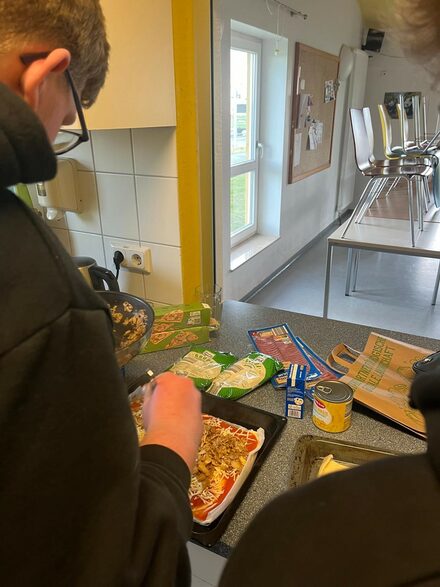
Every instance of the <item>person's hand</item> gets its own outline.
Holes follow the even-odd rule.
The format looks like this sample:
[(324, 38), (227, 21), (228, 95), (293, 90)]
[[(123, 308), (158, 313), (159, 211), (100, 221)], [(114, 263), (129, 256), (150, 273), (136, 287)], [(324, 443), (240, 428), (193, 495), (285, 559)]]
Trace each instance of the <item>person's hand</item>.
[(143, 411), (143, 418), (145, 433), (141, 445), (156, 444), (169, 448), (178, 454), (186, 463), (191, 473), (195, 463), (203, 428), (201, 412), (201, 394), (190, 379), (178, 376), (170, 372), (165, 372), (154, 379), (154, 385), (148, 384), (145, 388)]

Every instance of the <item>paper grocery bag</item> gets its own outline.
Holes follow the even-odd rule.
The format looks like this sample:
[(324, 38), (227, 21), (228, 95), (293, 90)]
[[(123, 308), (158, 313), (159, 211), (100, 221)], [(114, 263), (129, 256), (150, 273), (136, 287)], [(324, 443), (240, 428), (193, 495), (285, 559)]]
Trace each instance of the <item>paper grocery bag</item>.
[[(348, 384), (353, 390), (355, 400), (422, 436), (426, 435), (424, 419), (420, 411), (410, 408), (408, 402), (410, 387), (415, 375), (412, 369), (413, 363), (432, 353), (433, 351), (401, 342), (376, 333), (372, 332), (363, 351), (351, 362), (342, 360), (342, 364), (347, 368), (346, 374), (342, 376), (340, 380)], [(341, 348), (339, 344), (332, 352), (333, 359), (338, 361), (337, 353)]]

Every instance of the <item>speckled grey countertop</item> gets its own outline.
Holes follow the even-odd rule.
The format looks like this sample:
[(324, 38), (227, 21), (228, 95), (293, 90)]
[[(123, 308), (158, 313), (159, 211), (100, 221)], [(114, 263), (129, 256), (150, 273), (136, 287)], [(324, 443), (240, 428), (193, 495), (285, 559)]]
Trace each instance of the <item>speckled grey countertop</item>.
[[(350, 428), (342, 434), (329, 434), (317, 429), (311, 421), (311, 403), (307, 401), (304, 420), (289, 419), (280, 438), (276, 443), (222, 537), (219, 545), (213, 549), (221, 554), (227, 554), (230, 547), (234, 546), (250, 521), (264, 504), (288, 488), (293, 464), (292, 460), (296, 442), (303, 434), (335, 438), (399, 452), (424, 452), (426, 442), (394, 426), (389, 421), (355, 404)], [(233, 301), (225, 301), (223, 309), (221, 330), (208, 346), (214, 349), (232, 352), (241, 357), (254, 349), (246, 331), (287, 322), (294, 334), (299, 336), (324, 359), (336, 344), (343, 342), (356, 349), (362, 350), (372, 329), (394, 338), (433, 350), (438, 350), (438, 341), (431, 339), (310, 316)], [(158, 374), (188, 350), (184, 348), (138, 356), (126, 367), (126, 376), (128, 382), (148, 368)], [(284, 391), (274, 389), (270, 383), (244, 397), (241, 402), (284, 416)]]

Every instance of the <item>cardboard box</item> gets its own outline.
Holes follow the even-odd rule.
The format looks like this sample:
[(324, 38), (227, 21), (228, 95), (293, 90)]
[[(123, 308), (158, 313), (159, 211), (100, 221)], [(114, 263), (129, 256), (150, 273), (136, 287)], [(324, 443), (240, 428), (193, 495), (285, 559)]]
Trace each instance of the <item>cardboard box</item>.
[(305, 383), (306, 385), (307, 368), (305, 365), (291, 364), (288, 371), (287, 378), (285, 409), (285, 416), (300, 419), (304, 418)]
[(209, 326), (202, 326), (190, 328), (174, 330), (157, 331), (155, 326), (150, 338), (140, 351), (141, 354), (163, 350), (171, 349), (198, 344), (209, 342), (209, 335), (210, 331)]
[(194, 303), (192, 304), (159, 307), (154, 308), (155, 318), (154, 329), (158, 332), (173, 331), (200, 326), (209, 326), (211, 318), (211, 309), (209, 305), (204, 303)]

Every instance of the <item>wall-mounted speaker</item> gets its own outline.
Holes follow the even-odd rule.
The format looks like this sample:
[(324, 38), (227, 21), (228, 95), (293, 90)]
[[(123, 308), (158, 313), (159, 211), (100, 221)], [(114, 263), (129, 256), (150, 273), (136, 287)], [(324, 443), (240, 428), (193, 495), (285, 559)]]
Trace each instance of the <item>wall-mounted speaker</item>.
[(364, 44), (362, 45), (362, 49), (366, 51), (376, 52), (380, 52), (384, 38), (385, 32), (375, 29), (368, 29)]

